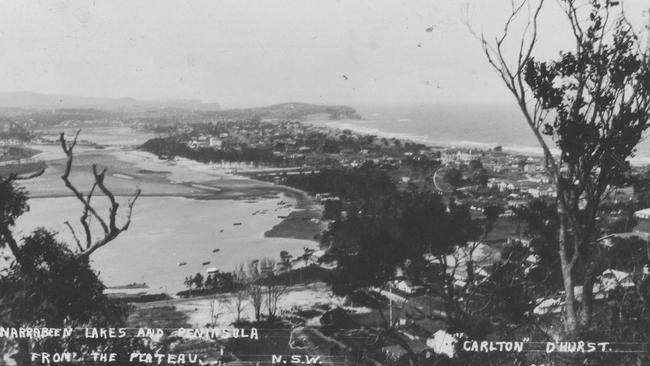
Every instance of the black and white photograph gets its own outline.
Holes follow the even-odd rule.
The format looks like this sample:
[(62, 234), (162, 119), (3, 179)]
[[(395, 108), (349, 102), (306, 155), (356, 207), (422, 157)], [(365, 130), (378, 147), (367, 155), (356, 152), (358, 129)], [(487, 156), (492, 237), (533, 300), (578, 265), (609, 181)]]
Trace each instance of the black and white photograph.
[(650, 99), (650, 2), (643, 0), (0, 0), (0, 366), (81, 365), (172, 365), (493, 366), (650, 365)]

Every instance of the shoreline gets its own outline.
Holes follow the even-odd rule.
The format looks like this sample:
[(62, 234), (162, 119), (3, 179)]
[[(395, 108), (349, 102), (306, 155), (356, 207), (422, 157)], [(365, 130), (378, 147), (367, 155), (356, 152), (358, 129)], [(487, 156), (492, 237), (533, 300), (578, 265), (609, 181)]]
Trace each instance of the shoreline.
[[(146, 293), (165, 293), (174, 295), (183, 288), (183, 276), (199, 271), (203, 273), (206, 268), (199, 263), (207, 261), (228, 272), (235, 264), (255, 255), (276, 258), (282, 249), (298, 255), (304, 246), (318, 249), (319, 244), (312, 235), (306, 235), (292, 226), (303, 225), (302, 221), (291, 220), (293, 213), (313, 208), (316, 204), (306, 192), (297, 189), (228, 172), (224, 169), (214, 169), (213, 165), (186, 160), (173, 162), (161, 161), (151, 154), (135, 150), (94, 149), (80, 152), (75, 161), (75, 180), (81, 189), (90, 183), (86, 166), (95, 162), (106, 167), (111, 175), (107, 186), (113, 189), (116, 197), (123, 199), (132, 195), (137, 185), (142, 187), (141, 201), (135, 205), (133, 228), (138, 230), (130, 230), (113, 245), (98, 253), (96, 260), (103, 263), (97, 270), (108, 276), (104, 280), (107, 286), (120, 286), (134, 282), (148, 282), (150, 286)], [(68, 199), (71, 207), (77, 198), (65, 188), (59, 176), (63, 160), (56, 149), (47, 149), (38, 157), (49, 166), (45, 174), (28, 184), (27, 188), (34, 215), (45, 206), (52, 214), (26, 217), (23, 229), (31, 231), (38, 226), (45, 226), (65, 236), (68, 230), (60, 224), (64, 217), (76, 218), (80, 213), (71, 208), (64, 208), (52, 199)], [(134, 257), (149, 258), (149, 252), (143, 249), (157, 243), (161, 246), (157, 250), (160, 261), (154, 261), (141, 271), (130, 271), (127, 267), (113, 268), (110, 263), (116, 261), (126, 244)], [(158, 198), (180, 200), (173, 205), (198, 216), (187, 216), (193, 229), (188, 229), (180, 222), (187, 222), (181, 217), (171, 217), (162, 225), (154, 216), (167, 204), (155, 202)], [(251, 216), (253, 212), (263, 208), (267, 209), (266, 218)], [(252, 244), (247, 255), (234, 243)], [(160, 237), (164, 242), (154, 243), (155, 239), (141, 239), (160, 236), (160, 229), (168, 233)], [(172, 271), (167, 277), (153, 276), (165, 268)], [(243, 231), (231, 225), (236, 221), (250, 227)], [(217, 256), (212, 253), (214, 246), (221, 248), (222, 255)], [(192, 246), (185, 251), (172, 241)], [(122, 179), (111, 174), (123, 174), (135, 179)], [(177, 262), (188, 262), (188, 266), (178, 267)], [(236, 209), (237, 216), (227, 217)], [(183, 199), (195, 202), (182, 204)], [(161, 277), (153, 282), (152, 277)]]
[[(347, 129), (363, 135), (373, 135), (384, 138), (395, 138), (401, 140), (410, 141), (423, 144), (429, 147), (444, 149), (452, 149), (450, 148), (465, 149), (492, 150), (495, 146), (501, 146), (504, 152), (527, 155), (542, 156), (543, 152), (540, 147), (530, 146), (504, 145), (497, 143), (493, 143), (464, 140), (435, 140), (425, 135), (420, 135), (409, 133), (392, 132), (373, 127), (360, 126), (354, 123), (355, 120), (338, 120), (334, 121), (330, 120), (313, 120), (306, 122), (336, 130), (343, 130)], [(554, 153), (558, 151), (553, 150)]]
[[(369, 120), (311, 120), (303, 122), (336, 130), (343, 130), (347, 129), (363, 135), (373, 135), (384, 138), (396, 138), (403, 141), (409, 141), (423, 144), (429, 147), (444, 149), (477, 149), (483, 151), (488, 151), (492, 150), (497, 146), (501, 146), (504, 152), (510, 154), (539, 157), (543, 157), (543, 151), (541, 147), (537, 146), (502, 145), (504, 144), (464, 140), (435, 140), (425, 135), (421, 135), (386, 131), (375, 127), (360, 126), (354, 122)], [(629, 158), (630, 165), (634, 167), (644, 167), (650, 165), (650, 156), (638, 156)], [(554, 155), (559, 155), (560, 151), (555, 146), (552, 142), (548, 145)]]

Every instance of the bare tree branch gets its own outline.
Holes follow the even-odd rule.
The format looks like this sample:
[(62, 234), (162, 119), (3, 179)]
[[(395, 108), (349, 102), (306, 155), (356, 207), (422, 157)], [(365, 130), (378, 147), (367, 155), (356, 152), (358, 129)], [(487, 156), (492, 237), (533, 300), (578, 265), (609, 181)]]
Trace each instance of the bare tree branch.
[(82, 130), (77, 130), (73, 139), (69, 145), (66, 141), (64, 132), (60, 134), (60, 140), (61, 146), (67, 157), (64, 173), (61, 177), (67, 187), (83, 205), (93, 216), (97, 218), (105, 233), (108, 234), (109, 230), (104, 220), (89, 203), (84, 197), (82, 193), (70, 182), (69, 177), (71, 171), (73, 160), (73, 149), (76, 145), (79, 134)]
[(74, 229), (68, 220), (63, 223), (68, 227), (71, 232), (79, 250), (82, 251), (83, 251), (83, 246), (82, 248), (81, 243), (76, 234)]
[(96, 181), (91, 188), (87, 196), (86, 201), (89, 204), (84, 207), (83, 212), (80, 218), (80, 221), (84, 229), (86, 240), (86, 248), (90, 247), (92, 243), (92, 234), (90, 228), (90, 224), (89, 219), (90, 221), (89, 212), (90, 203), (93, 193), (97, 186)]
[[(92, 171), (94, 178), (94, 182), (87, 196), (84, 196), (71, 182), (69, 178), (71, 172), (73, 159), (73, 150), (77, 143), (80, 130), (77, 130), (72, 141), (69, 144), (65, 139), (65, 134), (61, 132), (60, 139), (61, 146), (67, 157), (64, 173), (61, 177), (67, 187), (83, 205), (83, 211), (80, 218), (80, 222), (84, 230), (86, 242), (85, 248), (83, 248), (72, 227), (67, 221), (66, 223), (72, 231), (80, 251), (76, 255), (76, 259), (84, 259), (90, 256), (93, 252), (112, 241), (121, 233), (129, 228), (134, 204), (141, 193), (139, 187), (129, 200), (128, 203), (125, 221), (121, 226), (117, 224), (117, 217), (119, 206), (114, 194), (105, 186), (105, 177), (106, 169), (99, 170), (95, 164), (92, 165)], [(110, 202), (108, 222), (101, 216), (91, 204), (91, 199), (96, 188), (100, 189)], [(95, 217), (102, 228), (104, 235), (93, 242), (90, 220), (91, 217)]]

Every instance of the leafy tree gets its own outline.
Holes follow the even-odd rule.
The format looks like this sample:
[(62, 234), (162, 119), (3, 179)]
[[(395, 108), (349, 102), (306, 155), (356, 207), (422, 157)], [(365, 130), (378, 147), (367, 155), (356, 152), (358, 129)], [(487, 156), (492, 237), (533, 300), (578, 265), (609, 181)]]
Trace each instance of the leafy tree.
[(507, 247), (503, 252), (503, 259), (492, 266), (491, 270), (491, 274), (487, 280), (478, 285), (482, 287), (480, 293), (486, 295), (484, 299), (488, 301), (491, 312), (501, 318), (505, 321), (511, 323), (520, 324), (530, 320), (526, 318), (526, 312), (532, 310), (533, 304), (528, 284), (524, 279), (525, 273), (525, 259), (528, 255), (528, 251), (524, 248), (520, 246)]
[(476, 182), (477, 183), (482, 186), (486, 186), (490, 177), (490, 175), (487, 170), (488, 169), (482, 168), (477, 169), (479, 170), (474, 171), (472, 177)]
[(396, 186), (388, 174), (373, 163), (367, 163), (357, 168), (347, 168), (321, 169), (318, 173), (299, 175), (291, 175), (287, 177), (287, 184), (293, 187), (305, 190), (311, 194), (324, 193), (330, 193), (344, 200), (353, 201), (359, 206), (359, 204), (371, 201), (372, 197), (386, 196), (392, 194), (396, 191)]
[(463, 177), (462, 172), (460, 169), (454, 168), (449, 168), (444, 171), (443, 175), (443, 179), (454, 188), (458, 188), (461, 185)]
[(303, 249), (303, 253), (299, 258), (304, 261), (305, 265), (306, 266), (307, 266), (309, 261), (312, 257), (315, 251), (313, 248), (304, 247)]
[(293, 256), (286, 251), (287, 250), (282, 250), (280, 253), (280, 258), (282, 265), (288, 268), (291, 266), (291, 260)]
[(184, 280), (184, 283), (187, 288), (191, 288), (192, 287), (194, 283), (193, 278), (193, 276), (186, 276)]
[(469, 162), (469, 168), (471, 172), (474, 172), (479, 169), (483, 168), (483, 166), (481, 161), (482, 160), (474, 159)]
[(207, 289), (211, 289), (216, 288), (218, 284), (218, 280), (216, 278), (213, 274), (210, 274), (206, 276), (204, 281), (203, 282), (203, 287), (205, 287)]
[[(618, 1), (592, 0), (586, 7), (574, 0), (559, 1), (572, 29), (570, 35), (575, 41), (575, 49), (562, 52), (554, 61), (540, 61), (533, 54), (538, 35), (537, 22), (544, 0), (533, 6), (526, 0), (514, 4), (502, 35), (490, 42), (483, 34), (479, 37), (488, 60), (514, 97), (526, 123), (532, 131), (544, 153), (546, 170), (555, 185), (557, 196), (557, 214), (559, 225), (557, 236), (566, 301), (565, 322), (567, 332), (574, 335), (581, 328), (590, 328), (592, 319), (592, 287), (597, 271), (595, 254), (588, 247), (597, 234), (595, 225), (600, 206), (612, 187), (619, 186), (624, 183), (629, 172), (629, 159), (647, 127), (650, 113), (650, 67), (648, 63), (648, 50), (640, 47), (638, 38), (621, 11), (617, 11)], [(511, 61), (507, 58), (505, 42), (511, 37), (514, 21), (524, 13), (526, 9), (532, 9), (521, 37), (515, 40), (518, 51)], [(584, 291), (581, 308), (576, 307), (574, 289), (576, 278), (582, 278)], [(549, 139), (560, 150), (559, 156), (553, 155)]]
[(205, 162), (231, 161), (236, 162), (250, 162), (256, 165), (263, 163), (281, 164), (284, 158), (273, 155), (273, 148), (251, 147), (233, 148), (218, 150), (212, 148), (206, 147), (195, 149), (191, 148), (185, 143), (176, 140), (179, 137), (169, 137), (167, 138), (154, 138), (145, 142), (139, 149), (161, 156), (167, 156), (171, 158), (174, 156), (179, 156), (198, 161)]
[(482, 239), (485, 240), (490, 232), (493, 230), (496, 223), (499, 217), (504, 211), (502, 206), (498, 205), (490, 205), (484, 208), (484, 214), (485, 218), (482, 221), (483, 230)]
[(526, 206), (514, 208), (515, 215), (518, 220), (524, 223), (524, 234), (529, 240), (529, 246), (532, 254), (536, 255), (538, 259), (535, 267), (531, 271), (531, 276), (546, 279), (546, 284), (548, 289), (556, 290), (562, 286), (561, 270), (558, 255), (557, 233), (559, 226), (556, 204), (539, 199), (533, 199)]
[[(403, 268), (411, 278), (427, 278), (426, 284), (432, 292), (445, 299), (445, 311), (448, 320), (458, 326), (472, 323), (465, 321), (464, 310), (459, 308), (457, 302), (459, 295), (454, 292), (453, 265), (448, 262), (448, 257), (453, 255), (457, 248), (466, 246), (469, 240), (476, 239), (481, 235), (480, 227), (472, 218), (466, 206), (453, 205), (448, 208), (442, 201), (441, 196), (429, 193), (415, 192), (404, 192), (384, 202), (381, 209), (351, 215), (347, 219), (332, 224), (324, 239), (330, 247), (328, 254), (337, 260), (338, 265), (329, 280), (336, 295), (353, 295), (358, 288), (373, 287), (383, 287), (385, 283), (393, 279), (397, 268)], [(424, 256), (436, 258), (434, 266)], [(387, 330), (394, 324), (386, 324)], [(375, 201), (384, 201), (376, 197)]]
[(194, 286), (198, 289), (202, 288), (204, 286), (203, 277), (201, 274), (202, 273), (196, 273), (192, 280)]
[(636, 272), (641, 273), (642, 269), (645, 264), (650, 264), (650, 247), (647, 241), (644, 240), (637, 237), (633, 237), (624, 239), (618, 238), (613, 238), (611, 247), (606, 256), (603, 256), (606, 263), (607, 267), (614, 268), (627, 272), (632, 273)]

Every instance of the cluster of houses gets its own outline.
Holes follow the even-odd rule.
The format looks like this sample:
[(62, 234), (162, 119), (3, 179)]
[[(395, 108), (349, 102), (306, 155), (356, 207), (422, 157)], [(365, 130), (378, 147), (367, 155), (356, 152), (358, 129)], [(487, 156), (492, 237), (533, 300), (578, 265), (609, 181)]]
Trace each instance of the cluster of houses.
[(275, 121), (272, 123), (264, 123), (257, 121), (221, 120), (219, 121), (210, 121), (206, 126), (213, 127), (208, 129), (185, 124), (176, 126), (173, 132), (175, 134), (199, 134), (186, 142), (189, 147), (194, 149), (205, 148), (223, 149), (226, 144), (245, 144), (253, 147), (281, 145), (287, 145), (291, 146), (296, 144), (295, 137), (303, 134), (305, 128), (299, 122), (293, 121)]
[[(629, 272), (615, 268), (607, 268), (598, 275), (592, 289), (593, 299), (597, 302), (607, 300), (619, 289), (623, 291), (636, 288), (635, 276), (640, 275), (640, 280), (644, 280), (650, 276), (650, 267), (647, 262), (642, 267)], [(536, 315), (559, 314), (565, 309), (565, 295), (564, 291), (559, 291), (551, 297), (540, 298), (536, 300), (536, 306), (532, 312)], [(650, 251), (650, 233), (639, 231), (609, 234), (597, 239), (597, 244), (605, 250), (609, 250), (613, 248), (617, 241), (623, 240), (636, 239), (646, 244)], [(649, 209), (638, 211), (634, 215), (643, 220), (650, 220)], [(574, 286), (574, 293), (577, 301), (582, 301), (583, 286)], [(538, 260), (533, 260), (534, 266)]]
[(481, 155), (480, 151), (472, 150), (455, 149), (451, 149), (442, 152), (440, 157), (442, 164), (463, 163), (468, 163), (473, 160), (480, 159)]
[[(433, 321), (428, 317), (407, 316), (399, 315), (396, 328), (397, 339), (393, 342), (382, 346), (381, 351), (388, 361), (397, 363), (403, 358), (414, 354), (421, 359), (427, 359), (436, 354), (444, 354), (451, 357), (457, 337), (448, 333), (444, 324)], [(471, 256), (474, 266), (473, 283), (479, 283), (489, 278), (490, 268), (499, 258), (499, 252), (482, 243), (468, 243), (467, 248), (460, 247), (446, 257), (448, 273), (454, 280), (454, 287), (462, 288), (467, 286), (469, 280), (466, 269), (467, 262)], [(630, 289), (635, 287), (634, 274), (613, 268), (607, 268), (599, 274), (593, 288), (593, 295), (596, 302), (606, 301), (617, 289)], [(425, 294), (425, 288), (410, 280), (397, 272), (395, 279), (389, 283), (388, 289), (371, 288), (370, 290), (390, 299), (392, 306), (397, 307)], [(539, 298), (534, 301), (531, 315), (540, 316), (556, 316), (562, 312), (565, 306), (564, 291), (559, 291), (552, 296)], [(538, 264), (539, 257), (531, 254), (524, 262), (530, 269)], [(583, 292), (582, 286), (574, 286), (577, 301), (581, 301)], [(650, 237), (648, 233), (629, 233), (647, 241)], [(646, 264), (642, 271), (644, 278), (650, 277), (650, 268)], [(422, 302), (415, 301), (414, 306), (418, 309), (424, 311), (421, 306)], [(432, 256), (428, 258), (434, 264), (438, 259)]]
[(24, 141), (12, 138), (0, 138), (0, 145), (5, 146), (10, 146), (23, 145), (24, 143)]
[(212, 136), (202, 135), (192, 139), (187, 142), (187, 146), (193, 149), (206, 148), (212, 148), (218, 150), (222, 150), (224, 143), (223, 139), (228, 137), (228, 133), (221, 133), (218, 137)]
[[(630, 289), (636, 287), (632, 273), (625, 272), (610, 268), (605, 270), (598, 276), (596, 281), (593, 286), (592, 292), (594, 301), (600, 301), (608, 299), (610, 294), (618, 288), (625, 289)], [(536, 300), (536, 306), (532, 312), (536, 315), (559, 314), (565, 309), (565, 295), (564, 291), (559, 291), (551, 297), (541, 298)], [(582, 301), (583, 286), (574, 286), (574, 294), (577, 301)]]
[(555, 187), (549, 182), (548, 178), (532, 180), (519, 180), (515, 181), (504, 178), (489, 178), (486, 186), (491, 189), (496, 189), (500, 192), (503, 192), (513, 194), (512, 198), (517, 198), (516, 193), (522, 194), (526, 194), (534, 198), (551, 197), (555, 197), (556, 191)]
[(518, 172), (532, 174), (538, 174), (544, 171), (543, 161), (539, 158), (528, 156), (522, 156), (504, 153), (500, 151), (481, 150), (473, 149), (448, 149), (440, 153), (440, 162), (444, 165), (467, 164), (472, 161), (477, 160), (481, 161), (483, 167), (494, 173), (499, 173)]

